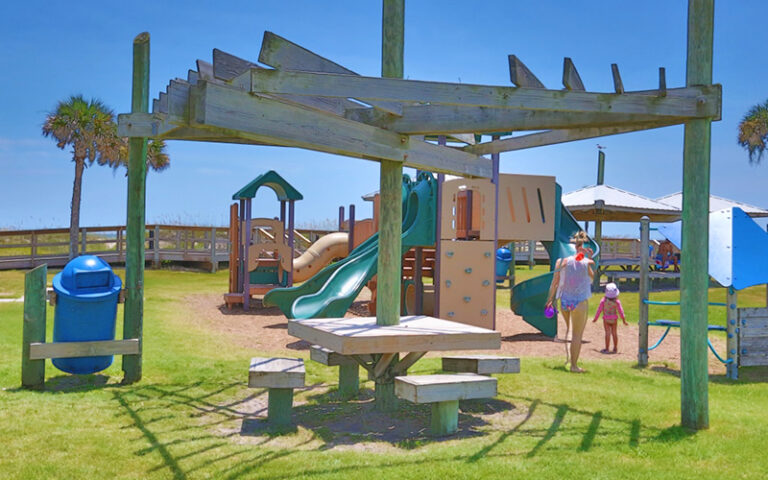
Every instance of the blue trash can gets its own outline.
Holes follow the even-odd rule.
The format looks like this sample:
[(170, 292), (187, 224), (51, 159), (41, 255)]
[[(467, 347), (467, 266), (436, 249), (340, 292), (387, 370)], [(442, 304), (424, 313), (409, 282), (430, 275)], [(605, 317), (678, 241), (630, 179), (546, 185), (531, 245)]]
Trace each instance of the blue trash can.
[(496, 282), (503, 282), (505, 279), (511, 263), (513, 258), (512, 253), (507, 247), (502, 247), (497, 250), (496, 255)]
[[(56, 294), (56, 305), (54, 319), (53, 342), (63, 342), (113, 340), (115, 336), (115, 324), (118, 299), (122, 284), (120, 278), (114, 274), (108, 263), (98, 257), (90, 255), (83, 255), (70, 261), (61, 272), (55, 275), (53, 281), (53, 288)], [(94, 373), (105, 369), (111, 365), (114, 356), (109, 356), (52, 359), (53, 365), (62, 371), (75, 374), (85, 374)]]

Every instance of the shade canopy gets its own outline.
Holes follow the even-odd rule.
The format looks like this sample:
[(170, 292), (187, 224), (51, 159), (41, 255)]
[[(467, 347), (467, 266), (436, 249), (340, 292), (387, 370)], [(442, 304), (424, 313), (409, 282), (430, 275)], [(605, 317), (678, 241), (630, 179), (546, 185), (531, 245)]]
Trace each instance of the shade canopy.
[(265, 186), (273, 190), (277, 196), (279, 201), (299, 200), (303, 200), (303, 195), (300, 193), (275, 171), (271, 170), (257, 177), (233, 195), (231, 199), (236, 200), (248, 198), (254, 198), (259, 188)]
[[(768, 217), (768, 210), (744, 203), (720, 197), (714, 195), (710, 195), (710, 212), (713, 212), (730, 208), (735, 207), (740, 209), (751, 217)], [(655, 199), (656, 201), (682, 210), (682, 192), (676, 193)]]
[(672, 222), (680, 219), (681, 213), (680, 209), (669, 205), (658, 202), (646, 197), (607, 185), (593, 185), (563, 195), (562, 201), (577, 221), (603, 221), (626, 222), (639, 222), (642, 216), (647, 216), (654, 222)]
[[(710, 213), (709, 224), (709, 275), (723, 286), (731, 286), (738, 290), (752, 286), (768, 283), (768, 234), (746, 213), (737, 206)], [(679, 248), (681, 248), (681, 221), (658, 226), (658, 231)], [(682, 258), (682, 269), (686, 258)]]

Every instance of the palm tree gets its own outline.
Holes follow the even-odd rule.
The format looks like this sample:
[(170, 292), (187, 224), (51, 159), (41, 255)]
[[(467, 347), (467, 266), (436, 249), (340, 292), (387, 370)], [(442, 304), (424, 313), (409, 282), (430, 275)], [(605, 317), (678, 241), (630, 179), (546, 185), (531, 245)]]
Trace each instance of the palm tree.
[(762, 104), (759, 104), (752, 107), (743, 118), (738, 127), (738, 143), (748, 151), (750, 164), (759, 164), (765, 151), (768, 147), (768, 100)]
[(75, 175), (71, 205), (69, 258), (77, 256), (82, 179), (84, 168), (95, 161), (101, 164), (116, 160), (118, 153), (114, 148), (115, 130), (114, 113), (103, 103), (95, 98), (88, 101), (81, 95), (75, 95), (58, 103), (56, 109), (48, 114), (42, 127), (43, 136), (54, 138), (60, 150), (72, 145), (72, 159), (75, 164)]
[[(47, 114), (42, 130), (44, 136), (53, 138), (61, 150), (71, 144), (75, 169), (75, 176), (71, 206), (69, 258), (77, 256), (82, 179), (84, 169), (95, 162), (99, 165), (107, 165), (115, 169), (128, 164), (128, 138), (119, 138), (113, 112), (99, 100), (93, 99), (86, 101), (82, 95), (75, 95), (59, 103), (54, 111)], [(147, 166), (155, 171), (161, 171), (169, 167), (171, 161), (165, 150), (165, 143), (161, 140), (150, 140), (148, 144), (147, 157)]]

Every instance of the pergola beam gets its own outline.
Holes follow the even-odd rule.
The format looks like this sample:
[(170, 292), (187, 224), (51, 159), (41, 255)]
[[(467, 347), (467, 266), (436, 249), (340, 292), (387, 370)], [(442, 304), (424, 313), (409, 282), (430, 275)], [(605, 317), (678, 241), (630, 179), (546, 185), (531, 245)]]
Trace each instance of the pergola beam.
[(554, 130), (514, 137), (463, 147), (462, 150), (479, 155), (493, 154), (575, 141), (587, 139), (664, 127), (674, 125), (674, 122), (668, 124), (653, 123), (637, 125), (606, 127), (584, 128)]
[(629, 92), (622, 94), (553, 90), (409, 80), (320, 73), (252, 69), (234, 79), (234, 83), (253, 93), (302, 95), (310, 96), (369, 99), (382, 101), (409, 102), (478, 107), (566, 112), (630, 114), (695, 118), (719, 117), (720, 113), (720, 86), (703, 86), (669, 89), (666, 97), (660, 97), (657, 91)]
[(492, 174), (491, 163), (489, 159), (453, 149), (441, 147), (403, 135), (349, 120), (338, 116), (265, 97), (250, 95), (234, 88), (205, 82), (201, 82), (190, 89), (189, 126), (200, 129), (213, 128), (220, 133), (223, 129), (240, 138), (245, 138), (264, 144), (295, 147), (365, 159), (396, 161), (415, 168), (464, 176), (489, 178)]

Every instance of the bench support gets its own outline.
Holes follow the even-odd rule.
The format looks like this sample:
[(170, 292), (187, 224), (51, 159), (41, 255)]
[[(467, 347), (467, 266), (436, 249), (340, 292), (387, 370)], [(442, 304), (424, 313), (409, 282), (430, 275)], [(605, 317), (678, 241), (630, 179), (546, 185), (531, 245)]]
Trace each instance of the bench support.
[(293, 388), (269, 388), (268, 393), (268, 421), (275, 425), (287, 425), (291, 423), (291, 419), (293, 395)]
[(359, 391), (359, 365), (355, 363), (353, 364), (343, 364), (339, 365), (339, 382), (338, 391), (340, 398), (347, 399), (356, 397)]
[(443, 436), (455, 433), (458, 429), (458, 400), (449, 400), (445, 401), (432, 403), (430, 430), (431, 435), (436, 436)]

